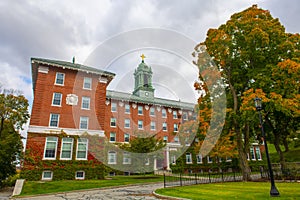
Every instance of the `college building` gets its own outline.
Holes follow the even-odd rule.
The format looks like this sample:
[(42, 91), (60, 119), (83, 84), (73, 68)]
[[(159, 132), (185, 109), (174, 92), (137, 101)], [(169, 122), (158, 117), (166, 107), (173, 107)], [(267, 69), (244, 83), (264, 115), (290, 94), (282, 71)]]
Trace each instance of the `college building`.
[(180, 138), (177, 134), (181, 124), (195, 117), (193, 112), (195, 104), (191, 103), (155, 97), (152, 81), (153, 69), (144, 62), (144, 55), (142, 60), (135, 70), (134, 74), (133, 92), (129, 93), (107, 90), (108, 86), (116, 74), (73, 62), (36, 58), (31, 58), (33, 92), (34, 96), (25, 152), (25, 159), (23, 165), (24, 176), (28, 179), (45, 180), (103, 178), (103, 171), (108, 170), (103, 165), (113, 168), (118, 165), (126, 165), (129, 173), (131, 163), (129, 151), (120, 153), (112, 148), (106, 151), (106, 146), (116, 146), (121, 143), (128, 143), (140, 131), (147, 133), (165, 141), (166, 145), (163, 150), (162, 155), (145, 164), (151, 166), (152, 170), (170, 169), (170, 164), (176, 160), (175, 156), (170, 157), (170, 151), (175, 151), (181, 144)]

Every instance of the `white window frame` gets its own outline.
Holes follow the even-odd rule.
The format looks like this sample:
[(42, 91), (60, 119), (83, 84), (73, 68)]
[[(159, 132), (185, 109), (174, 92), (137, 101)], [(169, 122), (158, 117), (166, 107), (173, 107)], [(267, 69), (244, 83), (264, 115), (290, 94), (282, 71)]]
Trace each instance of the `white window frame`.
[[(56, 85), (64, 86), (65, 74), (66, 73), (56, 72), (55, 82), (55, 86)], [(59, 74), (63, 75), (62, 82), (63, 83), (58, 83), (56, 82), (61, 79), (58, 79), (58, 76)]]
[(176, 123), (174, 123), (173, 127), (174, 125), (174, 130), (173, 128), (174, 132), (178, 132), (178, 124)]
[(168, 142), (168, 136), (163, 136), (163, 140), (164, 142)]
[(129, 104), (125, 104), (124, 108), (125, 106), (125, 112), (126, 114), (130, 114), (130, 105)]
[(259, 146), (256, 146), (255, 149), (255, 153), (257, 160), (262, 160), (261, 152)]
[[(62, 137), (61, 146), (60, 159), (63, 160), (72, 160), (73, 146), (73, 138), (68, 137), (64, 137), (63, 139)], [(70, 153), (70, 157), (68, 158), (62, 158), (63, 152), (64, 150), (65, 152), (64, 147), (65, 144), (71, 144)], [(65, 140), (69, 139), (68, 140), (70, 139), (72, 141), (63, 141)]]
[(207, 163), (213, 163), (213, 160), (211, 156), (207, 156)]
[(256, 153), (253, 146), (251, 146), (249, 150), (250, 154), (251, 160), (256, 160), (256, 156), (255, 153)]
[[(46, 137), (44, 148), (44, 152), (43, 157), (44, 160), (55, 160), (57, 155), (57, 151), (58, 139), (59, 138), (55, 137), (49, 136), (51, 137)], [(54, 157), (46, 157), (47, 145), (49, 143), (55, 143), (55, 147), (54, 152), (55, 150), (54, 154)], [(50, 142), (50, 139), (54, 139), (52, 140)]]
[[(49, 123), (49, 127), (57, 127), (55, 128), (59, 127), (59, 124), (60, 114), (54, 113), (50, 113)], [(52, 126), (51, 123), (55, 121), (51, 121), (53, 120), (53, 116), (54, 116), (57, 115), (57, 125), (56, 126)]]
[(110, 127), (116, 127), (117, 123), (117, 119), (113, 117), (111, 117), (110, 120)]
[[(43, 171), (42, 176), (42, 180), (48, 181), (46, 180), (52, 180), (53, 178), (53, 172), (48, 170), (44, 170), (46, 171)], [(45, 177), (45, 173), (50, 173), (50, 177)]]
[(202, 154), (197, 154), (196, 159), (197, 157), (197, 164), (202, 164), (203, 163), (203, 159)]
[[(62, 93), (55, 92), (53, 93), (52, 104), (50, 105), (55, 106), (61, 107), (62, 101)], [(54, 101), (58, 101), (59, 100), (59, 104), (55, 104)], [(57, 99), (57, 96), (55, 95), (59, 95), (59, 99)]]
[[(77, 142), (76, 155), (76, 160), (87, 160), (88, 152), (88, 139), (86, 138), (78, 138)], [(79, 144), (84, 144), (85, 146), (85, 157), (83, 158), (79, 158), (78, 155), (79, 153)], [(80, 150), (81, 153), (83, 151), (81, 150)]]
[(138, 106), (138, 115), (143, 115), (143, 106)]
[[(84, 180), (85, 178), (85, 172), (83, 171), (76, 171), (75, 174), (75, 179), (78, 180)], [(82, 173), (84, 175), (82, 177), (78, 177), (78, 173)]]
[(173, 155), (171, 157), (171, 163), (172, 165), (176, 165), (176, 157), (177, 156)]
[[(86, 110), (90, 110), (90, 99), (91, 101), (90, 97), (84, 96), (82, 98), (81, 109)], [(88, 107), (85, 106), (86, 104), (87, 106)]]
[(111, 102), (111, 112), (117, 112), (117, 103), (115, 102)]
[(184, 120), (188, 120), (188, 113), (184, 112), (183, 111), (182, 119)]
[(131, 156), (129, 152), (123, 152), (123, 164), (131, 164)]
[(150, 124), (150, 129), (152, 130), (156, 130), (156, 122), (155, 121), (151, 121)]
[[(89, 117), (85, 116), (81, 116), (80, 118), (79, 129), (82, 130), (88, 130), (89, 122)], [(86, 127), (83, 127), (83, 125), (86, 125)]]
[(130, 119), (124, 119), (124, 128), (130, 128)]
[(173, 119), (178, 119), (178, 115), (176, 110), (173, 110)]
[[(92, 78), (90, 77), (84, 77), (83, 82), (83, 89), (86, 89), (91, 90), (92, 88)], [(89, 87), (86, 87), (86, 84), (89, 84)]]
[[(124, 133), (124, 141), (125, 143), (129, 143), (130, 139), (130, 134), (128, 133)], [(128, 141), (126, 141), (126, 138), (128, 138)]]
[(167, 110), (166, 109), (162, 109), (162, 118), (167, 118)]
[(114, 151), (109, 151), (108, 154), (108, 164), (117, 164), (117, 153)]
[(143, 120), (138, 120), (138, 129), (142, 130), (144, 128), (143, 124)]
[(190, 153), (186, 153), (186, 164), (192, 164), (193, 163), (192, 160), (192, 154)]
[(150, 110), (150, 116), (155, 117), (155, 107), (151, 107)]
[(179, 138), (180, 137), (176, 136), (174, 138), (174, 143), (179, 143), (180, 141), (179, 142)]
[(109, 141), (112, 142), (116, 142), (116, 133), (114, 132), (110, 132), (110, 136)]
[(167, 129), (167, 122), (163, 122), (162, 129), (163, 131), (167, 131), (168, 127)]

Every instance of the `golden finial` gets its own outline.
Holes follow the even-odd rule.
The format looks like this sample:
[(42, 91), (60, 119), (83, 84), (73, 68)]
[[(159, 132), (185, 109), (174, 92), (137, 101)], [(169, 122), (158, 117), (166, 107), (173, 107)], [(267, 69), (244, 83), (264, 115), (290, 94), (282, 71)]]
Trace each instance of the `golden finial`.
[(144, 58), (146, 58), (146, 57), (143, 53), (140, 57), (142, 58), (142, 62), (144, 62)]

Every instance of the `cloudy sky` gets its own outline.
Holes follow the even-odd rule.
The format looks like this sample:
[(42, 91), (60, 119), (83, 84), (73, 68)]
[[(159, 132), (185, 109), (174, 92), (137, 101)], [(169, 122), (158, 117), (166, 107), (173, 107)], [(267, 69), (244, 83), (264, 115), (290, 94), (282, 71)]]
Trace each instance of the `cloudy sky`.
[[(196, 98), (195, 94), (190, 94), (193, 82), (197, 77), (197, 69), (192, 67), (185, 53), (191, 53), (194, 44), (204, 41), (206, 33), (209, 28), (216, 28), (227, 21), (233, 13), (240, 12), (254, 4), (270, 11), (273, 17), (278, 18), (285, 27), (287, 32), (300, 32), (300, 1), (296, 0), (196, 0), (146, 0), (142, 1), (132, 0), (92, 0), (88, 1), (70, 0), (50, 0), (46, 1), (30, 0), (11, 0), (7, 1), (0, 1), (0, 65), (1, 69), (0, 81), (4, 88), (13, 88), (22, 90), (26, 97), (32, 102), (32, 90), (30, 57), (36, 57), (69, 61), (75, 56), (78, 63), (87, 64), (116, 73), (116, 78), (111, 84), (110, 89), (129, 92), (133, 91), (133, 73), (140, 61), (139, 55), (143, 53), (147, 56), (146, 61), (153, 69), (154, 85), (159, 96), (167, 97), (189, 101)], [(156, 30), (158, 40), (152, 41), (150, 37), (154, 35)], [(183, 45), (184, 52), (179, 51)], [(155, 43), (151, 49), (151, 42)], [(169, 42), (173, 45), (166, 46)]]

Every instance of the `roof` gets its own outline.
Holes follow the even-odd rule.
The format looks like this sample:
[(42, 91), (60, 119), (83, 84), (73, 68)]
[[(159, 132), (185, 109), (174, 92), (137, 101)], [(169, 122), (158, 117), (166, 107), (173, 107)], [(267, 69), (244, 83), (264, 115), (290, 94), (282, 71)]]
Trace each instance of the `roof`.
[(138, 103), (138, 102), (142, 103), (149, 104), (164, 106), (168, 107), (184, 109), (189, 110), (194, 110), (195, 104), (194, 103), (184, 102), (169, 99), (157, 98), (158, 97), (150, 98), (144, 98), (128, 93), (121, 92), (115, 91), (107, 90), (106, 94), (106, 98), (110, 99), (126, 101), (134, 102)]
[(37, 72), (36, 71), (37, 69), (34, 70), (34, 63), (36, 63), (54, 66), (57, 67), (65, 68), (74, 70), (86, 72), (103, 76), (106, 76), (112, 79), (114, 78), (115, 74), (110, 72), (99, 69), (76, 63), (69, 62), (63, 61), (55, 60), (40, 58), (31, 58), (32, 68), (32, 74), (33, 84), (33, 88), (35, 87), (36, 75)]

